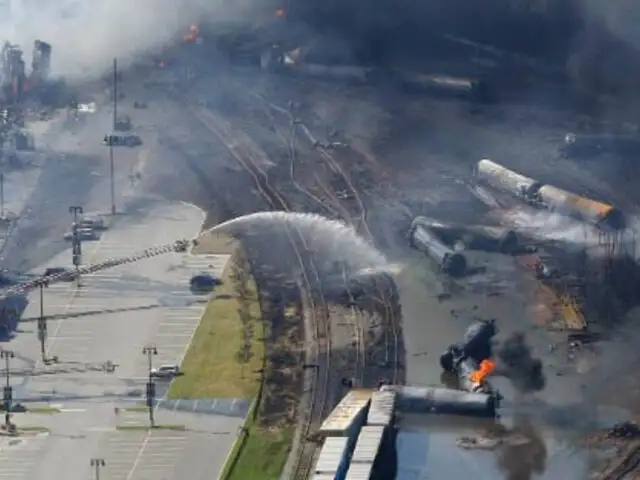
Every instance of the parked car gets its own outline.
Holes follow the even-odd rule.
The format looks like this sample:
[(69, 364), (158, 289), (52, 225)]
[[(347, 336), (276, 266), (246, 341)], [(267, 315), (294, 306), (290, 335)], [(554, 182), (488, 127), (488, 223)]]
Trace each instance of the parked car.
[(104, 136), (102, 143), (107, 146), (119, 146), (134, 147), (139, 146), (143, 144), (142, 140), (140, 136), (134, 133), (129, 133), (125, 134), (108, 134)]
[(95, 216), (82, 216), (78, 223), (81, 228), (97, 230), (105, 230), (108, 228), (105, 222), (103, 217)]
[(116, 118), (116, 123), (115, 121), (114, 129), (117, 131), (123, 132), (127, 132), (131, 130), (132, 128), (132, 124), (131, 119), (128, 115), (124, 115)]
[(151, 376), (157, 378), (172, 378), (180, 375), (181, 374), (180, 370), (179, 365), (173, 364), (166, 364), (152, 369), (150, 373)]
[[(78, 236), (81, 241), (94, 241), (99, 239), (99, 235), (96, 231), (90, 228), (78, 228), (77, 232)], [(72, 241), (74, 233), (72, 231), (64, 234), (63, 238), (67, 241)]]
[(66, 268), (62, 267), (50, 267), (45, 269), (44, 276), (47, 277), (60, 276), (61, 280), (65, 281), (69, 281), (73, 280), (73, 272)]
[(209, 274), (203, 273), (194, 275), (190, 280), (190, 288), (192, 292), (210, 292), (214, 290), (218, 286), (222, 284), (221, 280)]

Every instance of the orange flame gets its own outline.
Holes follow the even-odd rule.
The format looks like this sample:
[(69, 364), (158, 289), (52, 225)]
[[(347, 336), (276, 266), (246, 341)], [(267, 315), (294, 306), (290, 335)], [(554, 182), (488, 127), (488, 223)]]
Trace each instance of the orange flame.
[(481, 362), (478, 370), (470, 374), (470, 378), (473, 382), (478, 383), (482, 383), (486, 377), (493, 373), (496, 367), (496, 362), (492, 360), (486, 359)]
[(183, 41), (189, 43), (189, 42), (194, 43), (197, 41), (200, 33), (199, 26), (198, 24), (192, 24), (189, 28), (189, 33), (185, 34), (183, 38)]

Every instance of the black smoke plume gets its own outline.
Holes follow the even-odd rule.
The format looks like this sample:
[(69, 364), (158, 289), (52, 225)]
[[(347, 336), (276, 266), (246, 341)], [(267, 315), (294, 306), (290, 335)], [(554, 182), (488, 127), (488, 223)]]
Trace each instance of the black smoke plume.
[(543, 370), (543, 365), (541, 360), (532, 356), (531, 349), (527, 344), (523, 333), (519, 332), (515, 332), (499, 344), (497, 352), (497, 358), (502, 362), (500, 366), (504, 373), (513, 383), (515, 388), (522, 392), (530, 392), (542, 390), (545, 386), (546, 382)]

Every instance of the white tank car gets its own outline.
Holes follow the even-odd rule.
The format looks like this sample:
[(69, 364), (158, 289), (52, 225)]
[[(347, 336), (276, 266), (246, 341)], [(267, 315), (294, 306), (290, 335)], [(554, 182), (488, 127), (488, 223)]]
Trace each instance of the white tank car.
[(541, 202), (549, 209), (581, 220), (598, 227), (604, 227), (614, 229), (619, 229), (624, 228), (625, 221), (624, 216), (621, 211), (610, 205), (595, 201), (549, 185), (545, 185), (538, 189), (538, 195)]
[(510, 170), (488, 159), (483, 159), (478, 162), (476, 173), (477, 177), (491, 186), (498, 189), (504, 190), (514, 195), (528, 197), (526, 198), (534, 199), (536, 193), (541, 186), (540, 182)]

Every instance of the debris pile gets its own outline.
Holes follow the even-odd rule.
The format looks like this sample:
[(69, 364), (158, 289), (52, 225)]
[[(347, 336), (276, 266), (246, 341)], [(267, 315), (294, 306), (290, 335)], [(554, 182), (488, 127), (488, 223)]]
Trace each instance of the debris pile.
[(623, 438), (627, 439), (640, 437), (640, 427), (636, 422), (626, 421), (617, 423), (607, 431), (606, 438), (613, 439), (618, 439)]

